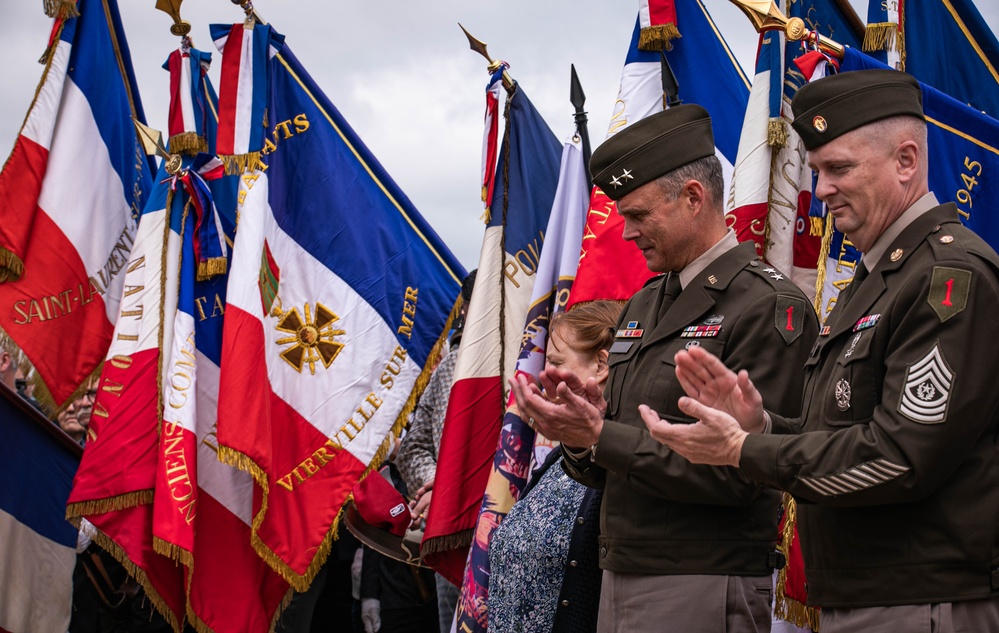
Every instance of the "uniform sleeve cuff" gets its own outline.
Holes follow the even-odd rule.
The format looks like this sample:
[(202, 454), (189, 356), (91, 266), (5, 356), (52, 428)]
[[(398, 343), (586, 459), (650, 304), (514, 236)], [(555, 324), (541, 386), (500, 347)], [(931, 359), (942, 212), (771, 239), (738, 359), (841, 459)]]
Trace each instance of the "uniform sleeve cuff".
[(778, 480), (778, 454), (780, 445), (784, 438), (779, 435), (752, 433), (745, 438), (740, 455), (740, 467), (748, 478), (759, 483), (775, 488), (780, 488)]

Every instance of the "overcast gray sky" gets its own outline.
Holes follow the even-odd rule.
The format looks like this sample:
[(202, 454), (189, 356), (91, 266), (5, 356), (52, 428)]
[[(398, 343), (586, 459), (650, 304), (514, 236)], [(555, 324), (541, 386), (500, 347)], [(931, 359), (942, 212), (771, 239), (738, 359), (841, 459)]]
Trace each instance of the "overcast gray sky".
[[(335, 2), (319, 0), (256, 0), (257, 11), (278, 30), (315, 80), (465, 266), (476, 267), (483, 231), (478, 193), (486, 74), (484, 59), (470, 51), (457, 22), (488, 44), (491, 55), (509, 61), (513, 74), (560, 139), (573, 132), (572, 106), (568, 103), (570, 63), (574, 63), (586, 92), (592, 142), (595, 147), (605, 136), (638, 6), (634, 0), (507, 0), (489, 3), (466, 0), (434, 0), (419, 2)], [(41, 0), (4, 0), (0, 13), (0, 41), (4, 41), (3, 91), (0, 95), (0, 152), (9, 153), (43, 69), (36, 61), (44, 49), (51, 22), (43, 13)], [(180, 41), (169, 33), (170, 17), (154, 8), (155, 0), (119, 0), (148, 124), (165, 131), (168, 102), (168, 74), (159, 67)], [(220, 57), (209, 39), (209, 23), (240, 21), (243, 12), (227, 0), (186, 0), (181, 15), (192, 24), (195, 47), (215, 53), (211, 75), (217, 86)], [(741, 12), (726, 0), (704, 0), (749, 77), (752, 73), (757, 35)], [(977, 5), (994, 32), (999, 28), (999, 1), (977, 0)], [(866, 19), (866, 0), (851, 0), (862, 20)]]

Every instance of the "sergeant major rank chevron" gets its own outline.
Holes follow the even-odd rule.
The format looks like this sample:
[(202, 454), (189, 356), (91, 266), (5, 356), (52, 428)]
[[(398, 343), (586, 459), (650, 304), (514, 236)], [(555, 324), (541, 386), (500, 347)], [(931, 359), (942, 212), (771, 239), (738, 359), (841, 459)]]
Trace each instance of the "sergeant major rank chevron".
[(945, 421), (949, 397), (955, 377), (939, 349), (939, 344), (935, 343), (933, 347), (925, 356), (908, 367), (898, 407), (898, 411), (915, 422), (923, 424), (937, 424)]

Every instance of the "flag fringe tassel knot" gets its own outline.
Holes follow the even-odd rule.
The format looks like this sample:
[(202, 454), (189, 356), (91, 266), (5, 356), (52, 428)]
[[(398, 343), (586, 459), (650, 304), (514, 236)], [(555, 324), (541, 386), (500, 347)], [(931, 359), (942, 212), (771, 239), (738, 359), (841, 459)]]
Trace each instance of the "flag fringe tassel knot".
[(768, 121), (767, 144), (772, 147), (782, 149), (787, 147), (788, 135), (787, 123), (782, 117), (772, 118)]
[(262, 161), (262, 152), (256, 151), (243, 154), (233, 155), (219, 155), (218, 157), (223, 163), (225, 167), (225, 173), (228, 175), (244, 174), (255, 171), (262, 171), (266, 170), (266, 166)]
[(76, 4), (76, 0), (43, 0), (44, 11), (48, 17), (56, 19), (66, 19), (78, 17), (80, 15)]
[(672, 50), (672, 40), (678, 39), (682, 37), (676, 25), (672, 23), (666, 23), (642, 28), (640, 33), (638, 47), (642, 51), (651, 51)]
[[(812, 607), (807, 606), (787, 595), (785, 590), (787, 579), (786, 575), (788, 566), (779, 569), (775, 592), (774, 615), (799, 627), (806, 627), (815, 632), (819, 633), (819, 611)], [(783, 503), (785, 510), (785, 519), (778, 548), (786, 557), (790, 557), (790, 550), (794, 535), (794, 530), (796, 523), (796, 503), (790, 495), (785, 493), (783, 497)]]
[(208, 153), (208, 145), (204, 136), (199, 135), (195, 132), (184, 132), (170, 137), (169, 142), (169, 152), (172, 154), (181, 154), (193, 156), (199, 153)]

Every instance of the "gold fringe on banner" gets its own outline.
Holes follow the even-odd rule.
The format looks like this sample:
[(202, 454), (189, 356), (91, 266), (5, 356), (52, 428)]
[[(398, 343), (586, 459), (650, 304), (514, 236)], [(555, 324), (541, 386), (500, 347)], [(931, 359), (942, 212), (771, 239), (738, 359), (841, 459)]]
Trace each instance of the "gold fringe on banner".
[(811, 216), (809, 219), (809, 237), (823, 237), (824, 233), (824, 223), (823, 218)]
[(788, 131), (786, 122), (782, 117), (770, 118), (768, 122), (767, 141), (768, 145), (775, 148), (786, 148), (788, 140)]
[(19, 280), (23, 274), (23, 261), (14, 253), (5, 247), (0, 247), (0, 283)]
[(199, 135), (195, 132), (184, 132), (170, 137), (168, 144), (169, 144), (169, 154), (179, 154), (193, 156), (199, 153), (204, 153), (208, 151), (208, 145), (205, 137)]
[[(778, 573), (775, 591), (774, 614), (777, 618), (787, 621), (799, 627), (807, 627), (817, 633), (819, 629), (819, 610), (805, 605), (786, 594), (787, 570), (786, 564)], [(790, 562), (790, 552), (797, 520), (796, 511), (796, 503), (792, 496), (784, 492), (782, 501), (785, 513), (785, 518), (778, 549)]]
[(193, 554), (189, 551), (175, 544), (153, 536), (153, 550), (159, 554), (180, 563), (189, 568), (193, 566)]
[(80, 14), (76, 5), (76, 0), (43, 0), (44, 11), (48, 17), (65, 19), (79, 17)]
[(226, 274), (227, 268), (227, 257), (218, 257), (216, 258), (211, 258), (203, 262), (199, 262), (197, 266), (197, 271), (196, 275), (197, 281), (205, 281), (217, 276)]
[(865, 52), (871, 52), (893, 50), (897, 50), (896, 45), (898, 41), (898, 24), (893, 22), (885, 22), (868, 24), (865, 30), (861, 49)]
[(68, 504), (66, 510), (66, 519), (78, 526), (79, 519), (88, 515), (105, 514), (109, 512), (115, 512), (141, 505), (149, 505), (153, 503), (154, 495), (154, 490), (143, 490), (108, 498)]
[[(298, 592), (303, 592), (307, 590), (315, 576), (328, 558), (350, 495), (344, 501), (304, 575), (295, 572), (260, 539), (259, 532), (268, 508), (269, 487), (267, 475), (250, 457), (227, 446), (219, 446), (218, 457), (220, 461), (251, 474), (262, 490), (261, 508), (253, 518), (251, 532), (251, 542), (256, 552)], [(446, 322), (442, 333), (435, 344), (420, 375), (417, 379), (413, 389), (402, 410), (371, 461), (362, 474), (360, 480), (380, 467), (389, 453), (392, 444), (403, 428), (427, 385), (438, 355), (454, 320), (459, 313), (462, 301), (459, 296)], [(470, 544), (471, 530), (467, 538)]]
[(665, 24), (641, 28), (638, 45), (640, 50), (647, 51), (659, 51), (672, 49), (672, 40), (679, 39), (681, 35), (676, 25), (672, 23)]
[(815, 298), (813, 307), (821, 322), (822, 322), (822, 311), (823, 291), (825, 282), (827, 275), (827, 263), (831, 247), (834, 223), (830, 216), (820, 220), (824, 221), (825, 228), (818, 258), (817, 267), (816, 290)]
[(265, 171), (268, 167), (262, 162), (262, 152), (250, 152), (250, 153), (235, 155), (222, 155), (218, 156), (225, 166), (225, 171), (227, 175), (232, 175), (243, 174), (255, 171)]
[(425, 557), (429, 554), (439, 553), (461, 548), (467, 548), (471, 545), (475, 529), (471, 528), (450, 535), (424, 540), (421, 546), (421, 557)]
[[(181, 633), (183, 623), (178, 621), (175, 615), (169, 608), (164, 600), (149, 580), (145, 572), (131, 561), (122, 548), (109, 537), (95, 528), (92, 538), (100, 547), (112, 555), (143, 588), (152, 605), (164, 618), (175, 633)], [(79, 529), (80, 525), (79, 518), (74, 518), (70, 522)], [(151, 496), (148, 503), (152, 503)]]

